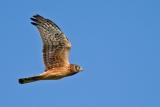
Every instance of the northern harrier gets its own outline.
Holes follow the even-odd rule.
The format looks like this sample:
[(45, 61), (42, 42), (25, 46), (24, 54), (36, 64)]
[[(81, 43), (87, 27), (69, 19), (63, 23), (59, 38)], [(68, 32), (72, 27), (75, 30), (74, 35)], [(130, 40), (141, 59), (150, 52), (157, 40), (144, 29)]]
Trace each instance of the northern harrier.
[(70, 47), (71, 49), (71, 44), (65, 35), (61, 30), (55, 23), (50, 20), (43, 17), (39, 15), (35, 15), (30, 19), (34, 22), (30, 22), (37, 27), (40, 33), (43, 43), (43, 56), (45, 67), (45, 72), (42, 73), (38, 75), (31, 77), (23, 78), (19, 79), (19, 83), (22, 84), (28, 83), (40, 80), (54, 80), (61, 79), (61, 78), (73, 75), (81, 71), (82, 71), (82, 67), (81, 67), (78, 65), (74, 64), (70, 64), (68, 59), (69, 55)]

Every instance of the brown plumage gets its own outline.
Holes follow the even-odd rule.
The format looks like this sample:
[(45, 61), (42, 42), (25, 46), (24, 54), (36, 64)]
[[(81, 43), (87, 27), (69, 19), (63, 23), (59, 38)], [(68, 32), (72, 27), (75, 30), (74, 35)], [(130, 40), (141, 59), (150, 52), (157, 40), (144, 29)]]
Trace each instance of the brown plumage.
[(55, 23), (48, 19), (46, 19), (43, 17), (39, 15), (35, 15), (30, 19), (34, 22), (30, 22), (37, 27), (40, 33), (43, 43), (43, 56), (45, 67), (45, 72), (44, 72), (41, 74), (36, 76), (24, 78), (19, 79), (19, 83), (21, 84), (28, 83), (40, 80), (55, 80), (60, 79), (64, 77), (73, 75), (79, 72), (80, 71), (82, 71), (82, 67), (78, 66), (80, 65), (70, 64), (69, 61), (69, 53), (71, 46), (71, 44), (65, 35)]

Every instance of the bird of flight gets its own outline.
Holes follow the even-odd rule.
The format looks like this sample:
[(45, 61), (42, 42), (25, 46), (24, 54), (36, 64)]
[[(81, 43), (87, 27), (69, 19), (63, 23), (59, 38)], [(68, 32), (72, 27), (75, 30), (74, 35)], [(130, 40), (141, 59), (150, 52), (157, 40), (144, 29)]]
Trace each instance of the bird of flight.
[(61, 30), (55, 23), (50, 20), (43, 17), (39, 15), (35, 15), (31, 18), (32, 22), (31, 23), (35, 26), (36, 26), (39, 32), (43, 42), (43, 56), (45, 67), (45, 68), (44, 72), (38, 75), (30, 77), (25, 78), (21, 78), (19, 79), (19, 83), (22, 84), (28, 83), (40, 80), (55, 80), (60, 79), (64, 77), (71, 76), (83, 70), (81, 66), (74, 64), (70, 64), (69, 61), (69, 53), (71, 46), (71, 44), (65, 35)]

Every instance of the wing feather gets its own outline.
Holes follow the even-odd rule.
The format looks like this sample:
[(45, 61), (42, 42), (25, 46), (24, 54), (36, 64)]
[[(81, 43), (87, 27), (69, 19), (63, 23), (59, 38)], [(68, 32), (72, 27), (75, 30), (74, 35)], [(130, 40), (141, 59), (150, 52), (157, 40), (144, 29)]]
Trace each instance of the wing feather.
[(40, 33), (41, 39), (42, 37), (43, 45), (43, 55), (44, 63), (46, 67), (46, 70), (56, 67), (60, 67), (65, 66), (68, 64), (69, 64), (69, 59), (68, 61), (70, 46), (71, 48), (71, 44), (65, 35), (61, 30), (55, 23), (48, 19), (46, 19), (43, 17), (39, 15), (36, 15), (31, 18), (31, 20), (34, 22), (30, 22), (37, 27)]

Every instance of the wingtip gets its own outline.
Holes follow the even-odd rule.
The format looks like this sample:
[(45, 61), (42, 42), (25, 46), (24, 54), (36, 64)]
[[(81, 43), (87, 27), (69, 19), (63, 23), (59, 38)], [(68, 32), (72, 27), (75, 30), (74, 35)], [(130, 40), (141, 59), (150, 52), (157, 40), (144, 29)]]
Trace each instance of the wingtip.
[(46, 18), (44, 18), (38, 14), (35, 14), (37, 15), (34, 15), (30, 18), (33, 22), (30, 23), (36, 26), (43, 20)]
[(37, 21), (37, 19), (33, 17), (29, 18), (33, 21)]
[(34, 22), (31, 22), (32, 25), (37, 26), (38, 24)]
[(35, 14), (34, 16), (33, 14), (33, 18), (44, 18), (40, 15), (38, 14)]

